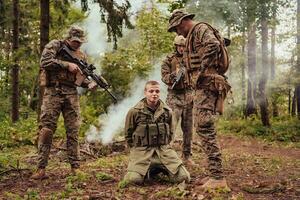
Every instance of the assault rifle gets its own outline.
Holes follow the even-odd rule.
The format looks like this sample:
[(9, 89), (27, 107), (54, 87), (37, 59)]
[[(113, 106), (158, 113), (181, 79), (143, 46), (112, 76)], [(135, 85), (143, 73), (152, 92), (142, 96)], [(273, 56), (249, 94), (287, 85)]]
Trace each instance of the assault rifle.
[(184, 76), (185, 72), (185, 68), (182, 63), (183, 62), (179, 62), (180, 66), (180, 68), (177, 74), (173, 84), (171, 88), (172, 90), (174, 88), (177, 83), (178, 85), (178, 83), (183, 76)]
[(108, 89), (110, 86), (105, 79), (101, 75), (97, 75), (94, 71), (96, 68), (93, 64), (89, 64), (86, 62), (73, 56), (70, 49), (64, 44), (63, 45), (59, 52), (62, 57), (68, 61), (73, 63), (77, 64), (81, 71), (85, 79), (86, 78), (91, 79), (95, 81), (97, 85), (105, 90), (111, 96), (115, 103), (117, 102), (117, 99)]

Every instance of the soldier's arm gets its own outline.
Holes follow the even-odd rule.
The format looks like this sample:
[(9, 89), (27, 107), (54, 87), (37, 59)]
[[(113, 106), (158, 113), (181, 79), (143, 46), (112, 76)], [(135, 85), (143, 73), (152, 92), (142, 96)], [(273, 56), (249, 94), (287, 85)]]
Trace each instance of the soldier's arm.
[(171, 58), (172, 57), (168, 56), (167, 57), (163, 62), (162, 66), (161, 67), (161, 75), (162, 79), (161, 77), (162, 82), (163, 82), (168, 85), (172, 85), (173, 84), (174, 74), (171, 73)]
[(203, 51), (201, 51), (200, 59), (201, 61), (201, 66), (205, 68), (215, 63), (218, 56), (218, 54), (220, 50), (220, 44), (216, 37), (215, 36), (212, 30), (207, 27), (206, 25), (201, 25), (196, 31), (196, 38), (195, 36), (196, 42), (196, 50), (199, 46), (203, 46)]
[(135, 113), (133, 109), (130, 109), (128, 113), (127, 114), (125, 122), (125, 139), (128, 146), (131, 147), (133, 146), (133, 140), (132, 135), (136, 127), (135, 117)]
[(69, 65), (68, 66), (68, 62), (57, 59), (57, 54), (61, 46), (60, 41), (58, 40), (53, 40), (47, 44), (44, 49), (42, 53), (42, 55), (40, 61), (41, 68), (43, 68), (46, 70), (56, 70), (60, 68), (64, 68), (67, 69)]

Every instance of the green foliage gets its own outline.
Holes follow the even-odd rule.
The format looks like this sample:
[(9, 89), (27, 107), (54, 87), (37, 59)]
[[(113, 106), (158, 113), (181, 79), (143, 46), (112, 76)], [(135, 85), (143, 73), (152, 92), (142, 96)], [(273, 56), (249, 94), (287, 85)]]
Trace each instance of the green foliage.
[(23, 200), (24, 198), (17, 194), (16, 194), (9, 192), (4, 192), (4, 195), (5, 199), (12, 200)]
[(39, 192), (38, 191), (34, 189), (28, 188), (26, 192), (25, 199), (36, 200), (40, 199), (42, 197), (39, 196)]
[(126, 188), (129, 184), (129, 182), (125, 180), (121, 180), (118, 184), (118, 188), (121, 189), (122, 189)]
[(113, 176), (112, 175), (101, 172), (97, 172), (99, 173), (96, 173), (96, 178), (98, 181), (102, 181), (111, 180), (113, 179)]
[[(151, 10), (143, 9), (137, 17), (136, 28), (129, 36), (120, 41), (120, 46), (118, 50), (108, 53), (106, 53), (101, 62), (103, 75), (111, 84), (114, 92), (121, 98), (127, 95), (130, 88), (130, 83), (137, 77), (145, 78), (153, 68), (153, 62), (167, 53), (170, 53), (173, 49), (172, 40), (173, 42), (173, 35), (168, 33), (166, 29), (168, 22), (166, 17), (154, 6)], [(137, 49), (142, 49), (142, 51), (137, 51)]]
[(294, 118), (276, 118), (271, 121), (272, 127), (270, 128), (265, 127), (261, 124), (259, 120), (254, 117), (253, 119), (227, 120), (222, 120), (222, 119), (218, 121), (218, 130), (222, 133), (227, 134), (235, 134), (249, 136), (258, 137), (272, 141), (291, 142), (300, 143), (300, 124), (298, 123), (298, 119)]
[(162, 191), (157, 192), (155, 195), (156, 198), (163, 198), (180, 199), (185, 199), (186, 194), (187, 194), (185, 190), (181, 191), (181, 190), (177, 188), (179, 187), (171, 187), (167, 189)]
[(25, 113), (26, 117), (27, 118), (22, 118), (16, 123), (12, 123), (10, 119), (6, 118), (4, 118), (0, 125), (0, 149), (4, 147), (12, 147), (20, 145), (30, 145), (34, 144), (34, 140), (37, 133), (37, 128), (36, 130), (37, 125), (36, 120), (36, 114), (33, 112), (28, 112), (30, 113)]

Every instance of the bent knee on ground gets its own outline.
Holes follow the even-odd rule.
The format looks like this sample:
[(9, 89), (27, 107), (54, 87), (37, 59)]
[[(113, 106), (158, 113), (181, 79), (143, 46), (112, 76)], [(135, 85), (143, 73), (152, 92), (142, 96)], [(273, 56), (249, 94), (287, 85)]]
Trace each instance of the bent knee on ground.
[(140, 174), (136, 172), (126, 172), (128, 173), (124, 176), (123, 180), (127, 182), (129, 184), (142, 184), (144, 180), (143, 176)]
[(185, 181), (188, 183), (189, 181), (190, 183), (190, 174), (187, 170), (182, 164), (178, 169), (178, 171), (175, 175), (174, 174), (171, 178), (172, 181), (178, 183)]

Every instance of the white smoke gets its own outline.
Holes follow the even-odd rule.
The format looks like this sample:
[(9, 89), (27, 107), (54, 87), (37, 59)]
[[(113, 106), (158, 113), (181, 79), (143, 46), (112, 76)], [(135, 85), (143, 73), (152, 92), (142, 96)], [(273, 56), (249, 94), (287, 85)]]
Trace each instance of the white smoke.
[[(88, 55), (96, 58), (113, 49), (113, 42), (109, 43), (107, 41), (107, 28), (105, 23), (101, 23), (101, 17), (100, 8), (98, 3), (94, 3), (91, 1), (89, 1), (89, 9), (87, 13), (87, 18), (79, 25), (84, 29), (87, 34), (87, 43), (82, 45), (82, 50)], [(136, 0), (131, 2), (131, 7), (129, 11), (132, 15), (132, 21), (136, 13), (144, 7), (149, 7), (150, 5), (149, 1), (145, 0)], [(81, 4), (80, 1), (76, 1), (74, 5), (77, 8), (81, 8)], [(126, 2), (123, 0), (118, 0), (115, 2), (119, 5)], [(126, 29), (124, 33), (127, 33)]]
[(160, 97), (163, 101), (166, 97), (166, 88), (161, 81), (160, 69), (160, 61), (155, 66), (153, 71), (150, 74), (147, 80), (136, 79), (132, 85), (131, 90), (129, 97), (125, 99), (116, 105), (112, 105), (109, 109), (107, 114), (104, 114), (99, 117), (99, 122), (106, 122), (102, 125), (100, 130), (93, 126), (91, 126), (89, 131), (86, 134), (87, 141), (91, 142), (92, 141), (101, 141), (105, 144), (112, 142), (115, 135), (121, 131), (124, 126), (125, 122), (125, 118), (128, 111), (132, 107), (140, 100), (144, 97), (144, 89), (145, 83), (149, 80), (155, 80), (161, 83), (161, 95)]
[[(161, 100), (166, 98), (166, 88), (160, 80), (161, 79), (160, 72), (160, 62), (157, 62), (149, 76), (149, 79), (146, 80), (136, 79), (132, 85), (130, 96), (117, 104), (118, 105), (113, 105), (108, 109), (108, 113), (100, 116), (99, 117), (100, 130), (93, 126), (86, 132), (86, 137), (87, 141), (100, 141), (103, 143), (110, 143), (116, 134), (120, 132), (124, 126), (126, 115), (129, 109), (135, 105), (143, 96), (144, 86), (147, 80), (156, 80), (161, 83)], [(87, 42), (81, 48), (90, 56), (95, 59), (107, 52), (112, 50), (113, 43), (107, 43), (107, 31), (105, 23), (100, 23), (101, 16), (100, 15), (100, 9), (98, 3), (89, 2), (89, 9), (87, 17), (80, 25), (87, 33)], [(131, 15), (131, 21), (135, 24), (135, 17), (142, 8), (151, 9), (154, 3), (156, 2), (147, 0), (136, 0), (134, 1), (130, 1), (131, 5), (130, 11)], [(160, 4), (159, 9), (166, 14), (167, 11), (167, 4)], [(124, 29), (122, 34), (126, 35), (132, 33), (132, 31)], [(120, 5), (126, 2), (123, 0), (116, 0), (115, 2)], [(76, 1), (75, 5), (78, 9), (81, 6), (80, 1)]]

